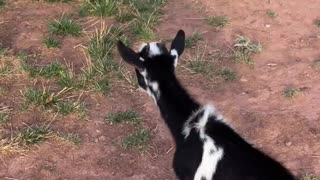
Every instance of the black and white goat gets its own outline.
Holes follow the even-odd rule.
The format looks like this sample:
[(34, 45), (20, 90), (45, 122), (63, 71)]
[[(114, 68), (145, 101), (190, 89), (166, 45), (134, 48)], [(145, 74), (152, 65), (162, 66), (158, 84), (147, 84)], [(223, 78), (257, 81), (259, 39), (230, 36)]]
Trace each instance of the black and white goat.
[(203, 106), (193, 99), (181, 85), (175, 75), (175, 68), (177, 65), (179, 56), (183, 53), (185, 42), (185, 34), (183, 30), (179, 30), (171, 45), (170, 52), (166, 48), (164, 44), (154, 42), (143, 44), (138, 53), (127, 47), (120, 40), (117, 46), (121, 56), (126, 62), (135, 67), (137, 77), (139, 86), (147, 92), (154, 100), (158, 106), (162, 116), (170, 130), (175, 141), (176, 147), (173, 163), (173, 167), (177, 176), (181, 180), (294, 180), (293, 175), (278, 162), (249, 144), (226, 123), (221, 115), (210, 105)]

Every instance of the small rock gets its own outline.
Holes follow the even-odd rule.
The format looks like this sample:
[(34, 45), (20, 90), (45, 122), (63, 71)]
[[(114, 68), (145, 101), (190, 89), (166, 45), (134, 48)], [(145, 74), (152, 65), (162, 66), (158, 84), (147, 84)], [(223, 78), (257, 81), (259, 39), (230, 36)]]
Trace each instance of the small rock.
[(97, 143), (98, 141), (98, 139), (96, 139), (93, 141)]
[(290, 142), (286, 142), (285, 145), (288, 147), (292, 145), (292, 142), (288, 141)]
[(243, 77), (239, 80), (242, 82), (248, 82), (248, 79), (247, 79)]
[(273, 63), (269, 63), (266, 65), (271, 66), (277, 66), (277, 64)]
[(270, 24), (266, 24), (265, 26), (266, 28), (270, 28), (272, 26)]
[(99, 139), (99, 141), (105, 141), (106, 139), (106, 137), (105, 136), (101, 136), (97, 139)]
[(96, 130), (96, 132), (100, 134), (102, 132), (100, 130)]

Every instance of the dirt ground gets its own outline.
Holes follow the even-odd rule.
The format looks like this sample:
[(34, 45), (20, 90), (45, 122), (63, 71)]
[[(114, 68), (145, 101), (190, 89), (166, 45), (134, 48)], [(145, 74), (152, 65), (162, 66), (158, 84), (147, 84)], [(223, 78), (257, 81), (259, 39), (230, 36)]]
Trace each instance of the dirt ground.
[[(184, 29), (189, 36), (196, 31), (202, 33), (210, 49), (229, 50), (237, 34), (244, 35), (263, 44), (263, 52), (254, 55), (255, 64), (253, 68), (245, 64), (237, 64), (227, 58), (223, 63), (237, 73), (238, 79), (231, 82), (221, 82), (213, 84), (201, 75), (194, 75), (179, 67), (177, 75), (185, 86), (195, 98), (204, 103), (212, 102), (224, 115), (236, 130), (244, 136), (247, 140), (282, 162), (297, 175), (310, 174), (320, 175), (320, 88), (319, 69), (313, 68), (314, 62), (320, 59), (320, 30), (315, 24), (315, 20), (320, 18), (320, 1), (312, 0), (293, 0), (289, 1), (281, 0), (243, 0), (239, 1), (225, 0), (176, 0), (167, 2), (160, 24), (156, 28), (159, 36), (165, 39), (173, 37), (179, 28)], [(88, 121), (82, 121), (74, 117), (60, 118), (53, 128), (80, 133), (82, 143), (78, 146), (60, 144), (50, 140), (33, 147), (26, 154), (0, 158), (0, 179), (99, 179), (118, 180), (122, 179), (135, 180), (171, 180), (175, 179), (171, 164), (174, 145), (167, 129), (153, 101), (142, 92), (114, 84), (109, 97), (94, 95), (86, 97), (88, 105)], [(0, 43), (13, 51), (26, 50), (30, 52), (41, 52), (42, 58), (47, 62), (59, 58), (65, 58), (80, 66), (85, 59), (78, 45), (86, 42), (85, 38), (65, 38), (59, 50), (48, 50), (42, 46), (42, 38), (47, 33), (47, 21), (58, 17), (65, 12), (77, 12), (78, 3), (67, 4), (59, 3), (51, 4), (28, 0), (26, 1), (10, 1), (6, 9), (0, 10)], [(152, 130), (151, 148), (145, 154), (132, 150), (123, 150), (117, 143), (118, 139), (133, 131), (133, 127), (127, 124), (109, 125), (103, 119), (108, 113), (129, 109), (135, 109), (142, 115), (145, 127)], [(25, 77), (19, 79), (0, 80), (0, 85), (9, 88), (10, 92), (0, 98), (2, 102), (14, 109), (19, 107), (8, 100), (13, 99), (20, 103), (19, 88), (36, 83)], [(11, 126), (17, 128), (40, 119), (38, 115), (42, 112), (18, 111), (11, 119)], [(219, 30), (206, 24), (205, 16), (225, 15), (231, 18), (230, 24)], [(283, 92), (286, 87), (297, 87), (303, 92), (295, 98), (285, 98)], [(266, 15), (266, 10), (272, 10), (278, 14), (274, 19)], [(190, 53), (188, 49), (182, 58), (182, 67)]]

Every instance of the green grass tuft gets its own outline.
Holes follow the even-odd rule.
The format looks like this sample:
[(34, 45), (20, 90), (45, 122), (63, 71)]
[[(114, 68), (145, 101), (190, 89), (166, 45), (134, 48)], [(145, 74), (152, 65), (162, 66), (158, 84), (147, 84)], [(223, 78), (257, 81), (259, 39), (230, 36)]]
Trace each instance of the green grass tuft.
[(4, 6), (6, 4), (5, 0), (0, 0), (0, 8)]
[(104, 78), (100, 80), (94, 84), (94, 88), (92, 88), (96, 91), (102, 92), (103, 95), (107, 96), (109, 94), (110, 88), (109, 80), (106, 78)]
[(6, 55), (9, 50), (8, 48), (4, 48), (0, 47), (0, 57), (2, 57)]
[(222, 27), (228, 24), (230, 20), (227, 16), (212, 16), (210, 17), (209, 17), (206, 19), (208, 24), (215, 27)]
[(66, 35), (79, 36), (81, 33), (82, 29), (80, 25), (78, 23), (71, 19), (64, 18), (57, 21), (54, 21), (49, 23), (49, 31), (53, 34), (61, 35), (65, 36)]
[(74, 1), (72, 0), (44, 0), (47, 2), (53, 3), (57, 2), (68, 3)]
[(38, 106), (48, 107), (56, 103), (57, 103), (58, 100), (57, 97), (54, 95), (55, 94), (45, 90), (46, 89), (42, 90), (28, 88), (24, 93), (23, 91), (23, 95), (26, 101), (25, 104), (26, 108), (27, 107), (31, 104)]
[(119, 8), (117, 13), (116, 16), (116, 20), (119, 22), (123, 23), (131, 21), (137, 17), (137, 13), (135, 7), (132, 5), (128, 6), (126, 6)]
[(232, 81), (236, 79), (237, 77), (236, 73), (230, 70), (225, 68), (226, 69), (224, 69), (220, 72), (220, 76), (226, 81)]
[(71, 142), (76, 145), (82, 144), (81, 143), (82, 141), (79, 135), (80, 134), (72, 133), (67, 133), (67, 134), (65, 133), (57, 132), (58, 137), (59, 137), (67, 141)]
[(266, 15), (272, 18), (276, 17), (277, 15), (275, 12), (269, 9), (269, 10), (266, 11)]
[(50, 133), (50, 129), (46, 126), (31, 126), (33, 127), (29, 127), (18, 134), (17, 139), (20, 143), (22, 143), (26, 145), (30, 145), (37, 144), (43, 141), (48, 138), (48, 136)]
[(142, 23), (133, 23), (132, 30), (133, 28), (133, 34), (137, 37), (142, 40), (151, 40), (155, 38), (156, 37), (152, 29), (149, 25)]
[(48, 48), (58, 48), (60, 47), (60, 43), (58, 39), (55, 37), (51, 36), (43, 40), (43, 44)]
[(83, 110), (84, 112), (84, 107), (81, 103), (80, 105), (78, 102), (65, 101), (67, 102), (59, 101), (56, 104), (57, 112), (60, 114), (65, 115), (63, 116), (76, 112), (80, 112), (81, 114)]
[(151, 134), (149, 130), (143, 129), (141, 129), (131, 134), (124, 139), (122, 146), (125, 150), (130, 149), (136, 149), (142, 151), (146, 150), (148, 147), (148, 142), (149, 142), (151, 138)]
[(254, 62), (251, 57), (251, 56), (253, 53), (257, 53), (262, 51), (262, 47), (261, 44), (256, 44), (252, 42), (251, 41), (249, 38), (242, 36), (238, 36), (235, 41), (235, 43), (234, 48), (235, 46), (234, 53), (234, 57), (236, 62), (239, 63), (243, 63), (254, 64)]
[(102, 25), (101, 29), (97, 29), (95, 34), (94, 35), (90, 37), (90, 41), (88, 47), (88, 52), (91, 59), (94, 65), (96, 70), (102, 74), (105, 74), (106, 71), (109, 71), (116, 68), (117, 66), (114, 60), (113, 61), (112, 52), (114, 47), (115, 47), (117, 40), (118, 39), (123, 35), (123, 27), (121, 26), (117, 26), (119, 27), (114, 26), (107, 28), (108, 27)]
[(119, 5), (119, 1), (117, 0), (85, 0), (85, 1), (82, 7), (79, 12), (80, 16), (94, 15), (95, 16), (110, 16), (115, 15), (117, 9)]
[(141, 120), (141, 119), (138, 113), (134, 111), (130, 110), (129, 111), (113, 113), (110, 114), (105, 117), (105, 120), (112, 123), (117, 123), (128, 122), (132, 123), (136, 125), (140, 124)]
[(10, 116), (6, 113), (0, 113), (0, 124), (6, 122), (10, 119)]
[(286, 88), (284, 91), (284, 95), (285, 97), (292, 98), (300, 94), (301, 92), (301, 90), (296, 88), (288, 87), (290, 88)]
[(315, 22), (316, 25), (319, 29), (320, 27), (320, 19), (317, 19)]
[(185, 41), (185, 47), (187, 48), (191, 48), (196, 45), (197, 42), (203, 39), (203, 37), (201, 36), (202, 35), (196, 32), (194, 32), (191, 36), (186, 38)]
[(66, 73), (67, 70), (66, 69), (61, 63), (57, 62), (54, 62), (47, 65), (48, 66), (40, 67), (34, 67), (27, 64), (25, 64), (23, 65), (23, 69), (28, 72), (30, 77), (35, 77), (39, 76), (47, 78), (58, 77), (62, 75), (60, 74)]

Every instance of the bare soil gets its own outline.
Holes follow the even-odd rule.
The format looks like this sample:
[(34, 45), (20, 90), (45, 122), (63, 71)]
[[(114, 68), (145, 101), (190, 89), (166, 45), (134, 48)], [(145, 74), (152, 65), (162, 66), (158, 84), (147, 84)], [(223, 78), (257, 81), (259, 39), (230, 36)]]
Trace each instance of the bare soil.
[[(178, 75), (182, 82), (194, 97), (204, 103), (212, 102), (224, 115), (230, 124), (250, 142), (282, 162), (298, 176), (308, 173), (320, 175), (320, 87), (319, 70), (313, 67), (315, 61), (320, 59), (320, 30), (314, 23), (320, 16), (319, 11), (320, 1), (312, 0), (299, 1), (245, 0), (238, 1), (226, 0), (184, 0), (176, 0), (167, 2), (160, 24), (156, 28), (160, 37), (166, 39), (174, 36), (178, 29), (184, 29), (189, 36), (196, 31), (202, 33), (209, 49), (229, 51), (237, 34), (244, 35), (263, 44), (263, 52), (254, 55), (255, 66), (251, 67), (245, 64), (235, 64), (230, 57), (224, 58), (222, 64), (234, 70), (238, 76), (237, 80), (230, 82), (213, 82), (200, 75), (194, 75), (183, 68), (190, 53), (190, 49), (183, 55), (181, 65), (178, 70)], [(122, 179), (135, 180), (171, 180), (175, 179), (171, 164), (174, 144), (166, 127), (153, 101), (141, 92), (120, 84), (113, 84), (110, 96), (92, 95), (85, 96), (88, 116), (86, 121), (73, 116), (58, 117), (53, 125), (53, 129), (81, 134), (82, 143), (77, 146), (62, 143), (52, 139), (34, 147), (23, 155), (17, 155), (9, 157), (2, 157), (0, 163), (0, 179), (99, 179), (118, 180)], [(78, 3), (56, 3), (52, 4), (28, 0), (26, 1), (10, 1), (6, 7), (0, 10), (0, 44), (15, 51), (25, 50), (31, 53), (41, 53), (41, 64), (64, 58), (80, 67), (85, 59), (79, 45), (87, 42), (85, 37), (74, 38), (70, 37), (64, 39), (61, 48), (57, 50), (46, 49), (41, 41), (48, 34), (47, 25), (49, 20), (58, 19), (64, 12), (77, 14), (79, 7)], [(9, 124), (14, 130), (22, 127), (23, 123), (30, 124), (53, 119), (52, 115), (38, 110), (24, 111), (19, 110), (22, 101), (19, 89), (38, 83), (25, 76), (0, 79), (0, 85), (9, 89), (8, 94), (1, 96), (0, 101), (14, 109), (14, 114)], [(143, 126), (153, 132), (149, 150), (143, 153), (133, 150), (122, 150), (119, 141), (135, 129), (130, 124), (108, 125), (103, 119), (108, 113), (133, 109), (140, 113), (144, 122)], [(207, 25), (205, 18), (213, 15), (225, 15), (231, 18), (230, 24), (218, 29)], [(293, 98), (284, 97), (283, 92), (286, 87), (295, 87), (302, 90), (301, 94)], [(265, 12), (270, 9), (278, 15), (273, 18), (268, 17)]]

